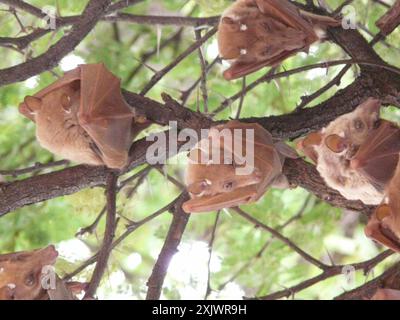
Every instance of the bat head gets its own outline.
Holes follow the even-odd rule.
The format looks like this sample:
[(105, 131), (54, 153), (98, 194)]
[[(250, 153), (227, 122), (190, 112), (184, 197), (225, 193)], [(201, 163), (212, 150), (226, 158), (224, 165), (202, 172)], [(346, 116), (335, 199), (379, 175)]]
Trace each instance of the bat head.
[[(189, 163), (186, 173), (186, 185), (192, 199), (186, 202), (182, 208), (187, 212), (202, 212), (222, 209), (258, 200), (272, 183), (282, 172), (282, 164), (280, 156), (273, 143), (271, 135), (263, 128), (256, 124), (241, 123), (236, 120), (211, 128), (205, 144), (202, 139), (189, 154)], [(253, 134), (250, 138), (247, 133), (243, 133), (244, 130), (252, 130)], [(252, 148), (244, 147), (248, 143), (252, 144)], [(224, 160), (231, 160), (230, 164)], [(242, 158), (237, 158), (239, 153)], [(214, 144), (215, 140), (219, 143)]]
[(341, 116), (329, 124), (327, 128), (324, 131), (324, 141), (328, 148), (337, 153), (341, 153), (345, 150), (354, 152), (356, 150), (348, 150), (355, 146), (360, 146), (366, 139), (372, 129), (376, 128), (379, 123), (380, 101), (374, 98), (370, 98), (361, 104), (352, 112)]
[(58, 254), (53, 245), (51, 245), (45, 248), (36, 250), (29, 252), (20, 252), (2, 255), (0, 255), (0, 300), (13, 300), (26, 299), (33, 300), (39, 298), (44, 292), (42, 285), (43, 267), (47, 266), (51, 266), (55, 264)]
[(302, 150), (306, 155), (316, 163), (316, 168), (328, 186), (338, 191), (346, 198), (350, 200), (360, 200), (366, 204), (375, 205), (381, 203), (383, 196), (383, 191), (378, 189), (365, 175), (351, 167), (351, 160), (357, 152), (361, 145), (368, 140), (368, 136), (380, 122), (379, 117), (380, 104), (378, 100), (370, 98), (356, 108), (353, 112), (340, 116), (320, 131), (316, 133), (312, 133), (298, 143), (298, 148)]

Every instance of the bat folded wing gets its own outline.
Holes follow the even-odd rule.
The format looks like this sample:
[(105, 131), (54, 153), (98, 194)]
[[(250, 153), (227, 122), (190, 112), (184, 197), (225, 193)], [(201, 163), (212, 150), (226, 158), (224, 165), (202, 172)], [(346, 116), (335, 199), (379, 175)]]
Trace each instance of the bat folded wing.
[(95, 143), (100, 152), (100, 156), (104, 161), (106, 165), (112, 168), (121, 168), (126, 165), (129, 148), (132, 142), (132, 127), (134, 120), (135, 113), (123, 99), (120, 87), (120, 80), (107, 70), (103, 64), (81, 65), (81, 101), (78, 116), (79, 122)]
[(256, 185), (248, 186), (236, 189), (234, 191), (227, 193), (221, 193), (216, 195), (210, 196), (205, 196), (191, 199), (184, 203), (182, 207), (184, 211), (188, 213), (201, 212), (206, 212), (218, 210), (225, 208), (235, 207), (244, 204), (251, 202), (257, 195), (257, 190)]

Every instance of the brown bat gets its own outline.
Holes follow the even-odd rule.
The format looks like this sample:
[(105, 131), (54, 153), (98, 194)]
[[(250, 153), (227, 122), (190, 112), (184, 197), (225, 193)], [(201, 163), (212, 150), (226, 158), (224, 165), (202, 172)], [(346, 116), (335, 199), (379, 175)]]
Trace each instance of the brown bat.
[(94, 165), (105, 165), (111, 168), (116, 168), (120, 169), (127, 165), (129, 149), (133, 139), (139, 132), (147, 126), (145, 119), (126, 103), (122, 96), (120, 86), (120, 80), (107, 70), (103, 64), (86, 64), (68, 72), (61, 78), (33, 96), (27, 96), (19, 108), (21, 113), (36, 123), (36, 134), (39, 144), (50, 151), (67, 159), (80, 163)]
[(43, 267), (47, 266), (51, 266), (55, 264), (58, 254), (53, 245), (47, 247), (29, 252), (24, 251), (8, 254), (0, 255), (0, 300), (28, 300), (42, 299), (46, 293), (42, 286), (42, 275)]
[[(188, 212), (201, 212), (212, 211), (257, 201), (272, 184), (281, 185), (286, 179), (281, 172), (285, 157), (297, 158), (297, 154), (281, 141), (274, 144), (271, 134), (258, 124), (249, 124), (236, 121), (231, 121), (223, 125), (219, 125), (210, 129), (208, 140), (209, 144), (204, 148), (201, 141), (189, 154), (189, 164), (187, 169), (186, 178), (187, 189), (193, 198), (183, 204), (183, 211)], [(244, 169), (251, 161), (251, 169), (240, 175), (238, 169)], [(232, 139), (224, 139), (220, 136), (225, 132), (230, 132)], [(254, 139), (248, 136), (245, 130), (251, 130), (254, 134)], [(254, 150), (246, 150), (246, 144), (253, 144)], [(221, 156), (211, 159), (218, 150)], [(203, 160), (200, 156), (208, 156), (208, 162)], [(219, 151), (215, 145), (215, 141), (219, 141)], [(240, 132), (240, 136), (235, 136), (234, 131)], [(245, 163), (237, 158), (249, 160)]]
[(231, 67), (224, 72), (225, 79), (230, 80), (245, 76), (266, 66), (275, 66), (285, 59), (301, 51), (308, 52), (309, 46), (313, 43), (324, 38), (323, 30), (330, 26), (339, 26), (340, 22), (330, 17), (317, 15), (301, 11), (287, 0), (238, 0), (229, 7), (222, 15), (218, 31), (218, 43), (220, 56), (232, 63)]
[(393, 289), (379, 288), (371, 298), (370, 300), (400, 300), (400, 291), (398, 290)]
[(356, 162), (351, 162), (361, 145), (368, 140), (370, 133), (382, 122), (379, 118), (380, 103), (377, 99), (369, 98), (355, 109), (353, 112), (340, 116), (319, 132), (315, 132), (309, 135), (298, 143), (298, 147), (311, 159), (316, 163), (316, 168), (328, 186), (338, 191), (346, 198), (350, 200), (360, 200), (366, 204), (375, 205), (381, 203), (384, 193), (382, 185), (375, 183), (360, 170), (355, 167)]

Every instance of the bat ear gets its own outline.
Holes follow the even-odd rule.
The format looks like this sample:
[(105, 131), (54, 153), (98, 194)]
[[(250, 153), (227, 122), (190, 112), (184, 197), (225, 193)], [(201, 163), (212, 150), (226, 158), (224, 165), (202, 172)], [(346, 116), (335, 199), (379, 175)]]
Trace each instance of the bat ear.
[(347, 146), (346, 140), (338, 135), (334, 134), (332, 134), (325, 138), (325, 144), (331, 151), (335, 153), (339, 153), (345, 150)]
[(238, 22), (233, 19), (229, 17), (223, 17), (221, 20), (221, 24), (228, 30), (232, 32), (239, 31), (239, 29), (240, 27)]
[(31, 96), (26, 96), (24, 100), (24, 102), (28, 110), (31, 114), (33, 114), (40, 110), (42, 106), (42, 99), (37, 97)]
[(375, 98), (368, 98), (365, 102), (360, 105), (360, 107), (363, 111), (364, 112), (368, 114), (377, 113), (379, 113), (381, 105), (381, 101)]
[(376, 217), (379, 221), (381, 221), (386, 217), (390, 216), (392, 213), (390, 208), (389, 205), (385, 204), (381, 204), (383, 205), (378, 206), (375, 211), (374, 213)]
[(318, 160), (318, 155), (313, 146), (317, 146), (321, 144), (322, 140), (322, 134), (319, 132), (313, 132), (309, 134), (303, 139), (298, 142), (296, 147), (300, 150), (309, 158), (316, 164)]

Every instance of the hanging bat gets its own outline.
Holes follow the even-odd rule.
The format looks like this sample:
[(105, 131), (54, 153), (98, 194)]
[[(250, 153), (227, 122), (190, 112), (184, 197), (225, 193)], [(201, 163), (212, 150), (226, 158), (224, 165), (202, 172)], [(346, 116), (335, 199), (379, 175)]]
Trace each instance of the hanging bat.
[[(202, 140), (189, 154), (189, 163), (186, 174), (187, 189), (192, 199), (183, 204), (183, 211), (188, 212), (201, 212), (212, 211), (241, 205), (257, 201), (272, 184), (282, 184), (285, 180), (282, 169), (285, 157), (297, 158), (297, 154), (285, 144), (281, 142), (274, 143), (269, 132), (257, 124), (247, 124), (236, 121), (231, 121), (223, 125), (219, 125), (210, 129), (206, 147), (203, 147)], [(245, 174), (238, 174), (248, 163), (252, 162), (249, 172)], [(254, 134), (253, 138), (248, 136), (245, 130), (251, 130)], [(237, 158), (250, 159), (250, 162), (242, 163)], [(246, 144), (253, 144), (253, 150), (246, 149)], [(229, 139), (224, 135), (224, 140), (220, 135), (227, 131)], [(212, 158), (216, 151), (221, 155), (214, 158)], [(240, 132), (240, 136), (235, 136), (234, 131)], [(217, 147), (214, 145), (218, 141)]]
[(385, 191), (385, 198), (380, 206), (378, 206), (371, 216), (365, 229), (365, 234), (381, 244), (397, 252), (400, 252), (400, 163), (398, 163), (393, 177), (390, 181)]
[(393, 289), (379, 288), (371, 298), (370, 300), (400, 300), (400, 291), (398, 290)]
[(107, 70), (103, 64), (86, 64), (68, 72), (61, 78), (33, 96), (25, 97), (24, 102), (20, 104), (19, 111), (24, 115), (36, 123), (36, 135), (41, 146), (58, 155), (78, 163), (93, 165), (105, 165), (111, 168), (120, 169), (127, 165), (129, 149), (133, 139), (138, 133), (148, 125), (143, 116), (139, 115), (136, 110), (130, 107), (123, 99), (120, 88), (120, 80)]
[(224, 72), (225, 79), (230, 80), (245, 76), (266, 66), (275, 66), (287, 58), (301, 51), (307, 52), (311, 44), (324, 38), (324, 30), (330, 26), (337, 26), (341, 23), (330, 17), (317, 15), (302, 11), (287, 0), (238, 0), (229, 7), (222, 15), (218, 30), (218, 42), (220, 57), (231, 62), (231, 67)]
[(298, 143), (298, 148), (315, 163), (318, 171), (328, 186), (340, 192), (342, 196), (350, 200), (360, 200), (366, 204), (371, 205), (378, 205), (383, 199), (383, 190), (380, 185), (373, 182), (362, 171), (355, 168), (355, 162), (351, 162), (361, 145), (368, 140), (369, 134), (382, 122), (379, 118), (380, 104), (379, 100), (373, 98), (369, 98), (357, 107), (353, 112), (340, 116), (320, 131), (312, 133)]
[(45, 295), (45, 291), (42, 287), (42, 271), (44, 266), (52, 266), (55, 264), (58, 254), (53, 245), (47, 247), (29, 252), (25, 251), (8, 254), (0, 255), (0, 300), (30, 300), (41, 299)]

